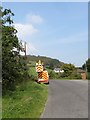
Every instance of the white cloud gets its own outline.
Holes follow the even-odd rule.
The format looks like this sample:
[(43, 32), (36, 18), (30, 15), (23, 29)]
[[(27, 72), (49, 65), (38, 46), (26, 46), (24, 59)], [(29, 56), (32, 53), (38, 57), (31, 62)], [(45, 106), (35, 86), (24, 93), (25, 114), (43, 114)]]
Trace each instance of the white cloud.
[(14, 25), (18, 32), (17, 34), (20, 39), (24, 39), (25, 40), (31, 36), (32, 35), (38, 32), (39, 31), (34, 25), (34, 23), (42, 23), (43, 21), (42, 17), (39, 15), (33, 15), (35, 14), (31, 15), (32, 14), (27, 14), (25, 18), (25, 23), (15, 23)]
[[(17, 31), (18, 31), (17, 35), (19, 39), (23, 41), (23, 40), (27, 42), (27, 54), (30, 54), (32, 51), (32, 53), (37, 51), (34, 46), (31, 42), (30, 40), (31, 36), (32, 36), (39, 32), (39, 29), (38, 29), (33, 25), (38, 24), (39, 24), (43, 22), (43, 18), (39, 15), (32, 14), (31, 16), (31, 14), (27, 14), (24, 20), (26, 22), (24, 23), (15, 23), (14, 25)], [(23, 55), (25, 54), (21, 52), (22, 56)]]
[(25, 40), (35, 33), (39, 31), (35, 28), (34, 27), (32, 24), (25, 24), (18, 23), (14, 24), (14, 25), (18, 32), (17, 35), (19, 38)]
[(34, 15), (28, 14), (26, 18), (26, 21), (32, 23), (38, 23), (36, 24), (41, 23), (43, 22), (43, 18), (42, 17), (38, 15)]
[[(24, 24), (19, 23), (15, 24), (15, 27), (18, 31), (17, 35), (20, 40), (22, 40), (22, 44), (24, 39), (25, 42), (26, 40), (26, 53), (28, 54), (35, 53), (37, 51), (33, 44), (30, 42), (28, 42), (30, 38), (33, 34), (37, 33), (39, 31), (35, 28), (34, 28), (32, 24)], [(25, 55), (25, 53), (24, 52), (20, 52), (21, 55)]]

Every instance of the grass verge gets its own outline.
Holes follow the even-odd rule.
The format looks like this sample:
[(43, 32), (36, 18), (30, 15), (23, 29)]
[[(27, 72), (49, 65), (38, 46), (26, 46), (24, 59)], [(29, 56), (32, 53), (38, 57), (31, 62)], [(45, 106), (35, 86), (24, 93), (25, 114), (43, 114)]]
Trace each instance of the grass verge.
[(44, 84), (36, 84), (38, 83), (31, 81), (30, 81), (22, 83), (19, 87), (18, 85), (16, 91), (11, 92), (9, 91), (7, 95), (3, 96), (2, 101), (3, 108), (2, 111), (2, 117), (5, 118), (39, 118), (41, 114), (43, 111), (45, 103), (47, 99), (48, 91), (48, 86)]

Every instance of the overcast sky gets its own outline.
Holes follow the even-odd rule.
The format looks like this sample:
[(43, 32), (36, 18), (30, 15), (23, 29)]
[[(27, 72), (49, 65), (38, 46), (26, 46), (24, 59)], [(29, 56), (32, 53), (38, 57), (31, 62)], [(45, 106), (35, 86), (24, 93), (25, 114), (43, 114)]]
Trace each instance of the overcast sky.
[(82, 66), (83, 63), (87, 60), (88, 56), (88, 3), (86, 2), (66, 2), (48, 3), (44, 3), (36, 2), (38, 3), (26, 2), (16, 2), (11, 3), (7, 2), (9, 3), (4, 3), (2, 4), (4, 8), (9, 8), (14, 12), (15, 16), (13, 17), (14, 23), (15, 28), (18, 30), (18, 34), (17, 34), (20, 39), (27, 42), (27, 54), (39, 55), (46, 56), (58, 59), (66, 63), (71, 63), (75, 65), (76, 66)]

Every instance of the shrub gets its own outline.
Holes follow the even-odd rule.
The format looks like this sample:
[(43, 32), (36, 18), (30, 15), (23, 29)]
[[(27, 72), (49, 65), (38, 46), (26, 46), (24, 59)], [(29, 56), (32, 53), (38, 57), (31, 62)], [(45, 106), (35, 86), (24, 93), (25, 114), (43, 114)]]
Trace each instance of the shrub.
[(49, 76), (50, 79), (56, 78), (56, 73), (52, 71), (50, 71)]

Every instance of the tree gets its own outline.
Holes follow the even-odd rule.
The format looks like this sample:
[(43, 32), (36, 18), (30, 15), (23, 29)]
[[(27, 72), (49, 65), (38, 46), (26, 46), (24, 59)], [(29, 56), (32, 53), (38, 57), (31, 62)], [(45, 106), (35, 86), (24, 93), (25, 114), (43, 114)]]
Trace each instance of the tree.
[(2, 10), (4, 9), (0, 7), (0, 11), (2, 12), (2, 16), (0, 20), (1, 22), (2, 20), (2, 39), (1, 37), (2, 43), (2, 80), (3, 90), (7, 89), (12, 90), (15, 88), (15, 83), (19, 80), (22, 75), (24, 75), (25, 70), (24, 69), (26, 66), (25, 61), (24, 63), (20, 62), (22, 61), (21, 57), (22, 58), (20, 55), (20, 48), (19, 41), (17, 35), (16, 36), (17, 31), (13, 26), (13, 20), (10, 18), (15, 15), (13, 14), (15, 13), (11, 13), (13, 12), (9, 9)]
[(88, 60), (86, 62), (87, 71), (90, 72), (90, 58), (88, 58)]
[(51, 71), (49, 73), (49, 78), (51, 79), (55, 79), (57, 76), (55, 72)]
[(64, 74), (63, 76), (66, 77), (70, 76), (75, 69), (75, 66), (71, 64), (66, 64), (62, 65), (61, 69), (65, 70), (64, 71), (63, 75)]
[(88, 70), (86, 71), (90, 72), (90, 58), (88, 58), (88, 60), (82, 65), (82, 69), (84, 70)]
[(49, 66), (50, 67), (48, 68), (53, 70), (54, 69), (54, 65), (51, 61), (50, 63)]
[(82, 66), (82, 69), (85, 70), (86, 70), (86, 64), (85, 62)]

